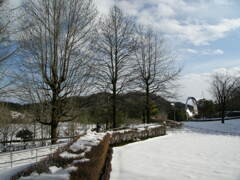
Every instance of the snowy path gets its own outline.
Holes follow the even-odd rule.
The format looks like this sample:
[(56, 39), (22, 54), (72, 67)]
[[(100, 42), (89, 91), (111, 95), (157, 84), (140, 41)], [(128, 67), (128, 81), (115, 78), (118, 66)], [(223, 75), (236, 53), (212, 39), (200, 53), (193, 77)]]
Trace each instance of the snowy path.
[[(226, 126), (220, 125), (215, 125), (220, 123), (217, 122), (209, 124), (193, 123), (187, 125), (195, 127), (193, 129), (184, 127), (181, 131), (169, 132), (167, 136), (159, 137), (140, 142), (135, 143), (120, 147), (114, 148), (113, 160), (112, 162), (113, 170), (111, 174), (111, 180), (178, 180), (240, 180), (240, 136), (234, 135), (219, 134), (219, 132), (232, 133), (232, 129), (236, 133), (240, 132), (240, 120), (236, 121), (228, 121)], [(201, 129), (196, 132), (195, 129), (199, 127)], [(234, 128), (228, 128), (233, 124)], [(205, 131), (200, 131), (207, 128)]]

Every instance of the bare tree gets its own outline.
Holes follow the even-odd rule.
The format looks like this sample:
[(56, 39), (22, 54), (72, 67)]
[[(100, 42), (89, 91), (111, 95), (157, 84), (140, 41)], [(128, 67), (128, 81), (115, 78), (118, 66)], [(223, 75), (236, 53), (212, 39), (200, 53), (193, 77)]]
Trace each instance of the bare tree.
[(1, 115), (0, 118), (0, 133), (1, 141), (5, 142), (8, 141), (9, 136), (11, 127), (12, 119), (10, 112), (4, 105), (1, 105), (0, 110)]
[(149, 123), (151, 118), (150, 109), (150, 94), (158, 93), (164, 96), (170, 96), (172, 95), (171, 91), (173, 90), (175, 80), (176, 80), (181, 70), (181, 69), (176, 67), (176, 63), (172, 57), (167, 51), (165, 47), (164, 40), (160, 38), (158, 34), (156, 33), (150, 28), (139, 27), (137, 33), (138, 31), (138, 47), (136, 53), (135, 52), (136, 64), (135, 68), (136, 76), (135, 80), (137, 87), (144, 91), (145, 95), (146, 122)]
[(10, 111), (8, 107), (7, 107), (5, 103), (1, 103), (0, 108), (0, 115), (1, 113), (0, 120), (0, 141), (4, 143), (2, 144), (5, 146), (7, 141), (10, 141), (10, 145), (11, 144), (14, 137), (15, 137), (16, 133), (21, 127), (19, 124), (17, 124), (14, 118), (15, 118), (12, 111)]
[(22, 33), (20, 43), (22, 54), (25, 60), (23, 64), (22, 72), (24, 77), (21, 86), (26, 96), (34, 102), (39, 104), (37, 110), (40, 116), (36, 119), (42, 124), (51, 126), (51, 133), (52, 143), (56, 143), (57, 133), (57, 129), (59, 122), (64, 122), (74, 120), (70, 110), (72, 107), (67, 98), (71, 96), (75, 96), (84, 92), (88, 86), (91, 70), (90, 62), (91, 63), (89, 47), (92, 35), (91, 34), (94, 24), (94, 20), (97, 13), (92, 0), (26, 0), (23, 9), (25, 15), (23, 23), (28, 24), (28, 28)]
[(10, 38), (11, 32), (10, 28), (13, 23), (13, 17), (12, 15), (14, 10), (9, 7), (7, 0), (0, 0), (0, 96), (2, 97), (7, 96), (5, 95), (9, 93), (9, 87), (12, 83), (12, 82), (8, 76), (9, 75), (8, 70), (10, 68), (5, 68), (7, 67), (6, 62), (16, 51), (16, 49), (14, 48)]
[(97, 57), (98, 63), (96, 71), (97, 76), (96, 83), (99, 88), (111, 94), (112, 118), (112, 126), (114, 129), (117, 125), (116, 119), (117, 105), (117, 95), (122, 92), (127, 85), (128, 84), (131, 71), (131, 67), (130, 59), (131, 61), (131, 56), (135, 50), (135, 46), (134, 33), (135, 26), (133, 20), (129, 17), (125, 15), (119, 7), (115, 6), (111, 8), (111, 9), (109, 14), (101, 19), (99, 23), (98, 30), (98, 34), (95, 48), (97, 52)]
[(229, 104), (229, 100), (231, 100), (233, 94), (236, 92), (237, 88), (237, 82), (236, 78), (233, 77), (228, 74), (224, 73), (215, 73), (212, 77), (210, 90), (220, 109), (221, 113), (221, 122), (224, 123), (225, 116), (226, 110)]

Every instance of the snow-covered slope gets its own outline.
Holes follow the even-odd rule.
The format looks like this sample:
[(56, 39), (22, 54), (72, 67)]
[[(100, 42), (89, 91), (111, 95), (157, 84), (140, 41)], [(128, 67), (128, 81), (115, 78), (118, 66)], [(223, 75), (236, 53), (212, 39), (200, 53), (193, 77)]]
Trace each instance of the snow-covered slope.
[[(223, 126), (219, 121), (217, 122), (186, 123), (183, 129), (171, 132), (166, 136), (154, 138), (148, 140), (114, 148), (113, 160), (112, 162), (113, 170), (111, 174), (111, 180), (194, 180), (240, 180), (240, 136), (235, 135), (240, 131), (240, 120), (234, 120), (228, 121)], [(233, 137), (231, 133), (236, 133)]]

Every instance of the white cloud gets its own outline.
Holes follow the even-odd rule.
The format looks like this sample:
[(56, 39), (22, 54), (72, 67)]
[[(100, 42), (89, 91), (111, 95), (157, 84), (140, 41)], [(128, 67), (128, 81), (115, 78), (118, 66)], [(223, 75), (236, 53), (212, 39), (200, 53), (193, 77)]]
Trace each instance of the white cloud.
[(176, 15), (175, 10), (174, 12), (174, 8), (173, 10), (169, 5), (165, 4), (159, 4), (158, 7), (157, 12), (158, 10), (158, 15), (164, 17), (170, 17)]
[(199, 51), (194, 49), (188, 48), (183, 50), (184, 51), (185, 51), (189, 53), (196, 54), (200, 53), (199, 52)]
[(234, 3), (232, 1), (226, 0), (213, 0), (214, 2), (215, 3), (221, 5), (228, 6), (226, 5), (231, 5)]
[(224, 19), (220, 21), (221, 22), (214, 24), (204, 23), (196, 24), (198, 23), (193, 24), (187, 23), (187, 24), (182, 21), (175, 19), (163, 19), (157, 22), (153, 22), (153, 26), (157, 27), (159, 30), (165, 33), (170, 34), (184, 41), (188, 40), (187, 41), (195, 45), (207, 45), (210, 43), (209, 42), (217, 40), (222, 38), (226, 36), (228, 32), (230, 32), (240, 28), (240, 18), (236, 19)]
[(224, 54), (224, 51), (220, 49), (217, 49), (213, 51), (213, 54), (220, 55)]
[[(177, 38), (185, 43), (187, 42), (196, 45), (207, 45), (211, 42), (225, 37), (227, 33), (235, 30), (240, 28), (240, 18), (223, 18), (224, 16), (220, 17), (212, 18), (216, 16), (215, 12), (219, 14), (224, 14), (226, 10), (228, 12), (227, 7), (223, 12), (222, 8), (227, 5), (229, 6), (233, 4), (225, 0), (218, 1), (214, 0), (202, 1), (203, 0), (196, 1), (172, 0), (130, 0), (119, 0), (118, 3), (124, 11), (137, 17), (139, 23), (153, 26), (158, 29), (162, 32), (172, 37), (176, 42), (176, 38)], [(103, 2), (109, 2), (112, 0), (102, 0), (100, 4), (106, 4)], [(207, 18), (211, 15), (211, 19)], [(210, 23), (209, 19), (212, 21)]]
[[(147, 25), (151, 25), (157, 28), (162, 32), (176, 41), (177, 39), (191, 44), (197, 45), (207, 45), (211, 42), (225, 37), (228, 33), (237, 29), (240, 28), (240, 18), (223, 18), (224, 16), (220, 18), (215, 19), (215, 21), (210, 23), (208, 20), (208, 16), (214, 17), (217, 14), (212, 14), (212, 12), (217, 12), (224, 15), (225, 11), (229, 12), (228, 7), (232, 7), (233, 3), (226, 0), (201, 0), (195, 1), (173, 0), (104, 0), (95, 0), (96, 5), (98, 9), (101, 14), (106, 14), (109, 10), (115, 3), (119, 4), (126, 13), (136, 16), (139, 22)], [(22, 0), (9, 0), (13, 7), (14, 6), (19, 5)], [(226, 9), (223, 11), (222, 8), (226, 6)], [(220, 13), (218, 11), (222, 10)]]
[(186, 49), (182, 49), (183, 52), (186, 52), (192, 54), (207, 55), (223, 55), (224, 53), (224, 51), (220, 49), (207, 49), (199, 50), (188, 48)]
[(108, 13), (110, 8), (114, 5), (114, 1), (112, 0), (95, 0), (95, 3), (98, 10), (100, 14), (106, 14)]
[(228, 69), (226, 68), (222, 68), (216, 69), (212, 72), (214, 73), (218, 73), (229, 74), (230, 76), (239, 77), (240, 75), (240, 67), (235, 67), (233, 68)]
[(22, 1), (23, 0), (9, 0), (10, 7), (15, 8), (19, 6), (20, 6), (20, 5)]
[(220, 49), (216, 49), (214, 50), (210, 49), (206, 49), (201, 51), (200, 50), (200, 54), (205, 55), (220, 55), (224, 54), (224, 51)]

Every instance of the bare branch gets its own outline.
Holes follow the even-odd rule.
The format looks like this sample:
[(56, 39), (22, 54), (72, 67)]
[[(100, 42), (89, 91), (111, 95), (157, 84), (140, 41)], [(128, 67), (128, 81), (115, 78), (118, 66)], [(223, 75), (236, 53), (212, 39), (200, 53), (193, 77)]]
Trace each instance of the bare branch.
[(135, 82), (138, 88), (141, 88), (145, 93), (146, 98), (145, 102), (147, 117), (147, 122), (151, 121), (150, 120), (150, 100), (149, 98), (150, 94), (157, 93), (163, 96), (167, 96), (172, 95), (171, 92), (173, 88), (174, 83), (178, 77), (181, 70), (180, 68), (176, 68), (174, 61), (171, 56), (164, 48), (164, 41), (160, 38), (158, 34), (154, 32), (151, 28), (145, 28), (141, 26), (138, 29), (138, 48), (135, 54), (136, 63), (135, 68), (136, 77), (135, 78)]
[(215, 73), (212, 77), (211, 85), (211, 89), (210, 90), (213, 96), (220, 108), (222, 120), (222, 123), (224, 123), (225, 113), (231, 99), (234, 94), (237, 90), (238, 88), (237, 79), (227, 74), (219, 73)]
[(64, 117), (68, 118), (69, 114), (71, 114), (72, 106), (66, 99), (72, 96), (76, 96), (86, 91), (91, 81), (91, 52), (89, 48), (91, 43), (92, 33), (94, 25), (94, 20), (96, 16), (96, 10), (92, 0), (26, 0), (23, 9), (25, 15), (23, 19), (23, 24), (29, 24), (25, 30), (21, 35), (20, 43), (22, 52), (21, 54), (24, 59), (22, 70), (25, 74), (19, 84), (23, 89), (27, 87), (30, 90), (24, 91), (26, 95), (34, 102), (43, 107), (37, 107), (37, 112), (45, 115), (49, 118), (42, 117), (37, 120), (43, 124), (51, 125), (51, 135), (54, 140), (56, 136), (56, 129), (60, 121), (65, 121)]
[(97, 63), (95, 68), (96, 74), (96, 84), (98, 88), (105, 92), (108, 92), (112, 94), (112, 111), (113, 127), (116, 128), (116, 95), (122, 92), (126, 88), (130, 81), (132, 74), (131, 68), (134, 63), (131, 63), (133, 54), (136, 48), (135, 34), (135, 25), (131, 17), (126, 16), (116, 5), (110, 11), (109, 15), (101, 19), (97, 31), (97, 39), (94, 48), (96, 53), (96, 57)]

